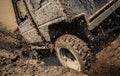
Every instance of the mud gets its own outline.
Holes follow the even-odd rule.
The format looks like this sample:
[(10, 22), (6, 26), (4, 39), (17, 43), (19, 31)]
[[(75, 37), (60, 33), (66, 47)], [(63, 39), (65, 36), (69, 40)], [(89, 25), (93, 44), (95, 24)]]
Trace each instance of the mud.
[[(0, 76), (62, 76), (60, 75), (65, 76), (77, 76), (77, 74), (82, 75), (80, 76), (84, 76), (84, 74), (80, 73), (77, 73), (77, 72), (66, 68), (62, 66), (61, 65), (56, 56), (48, 51), (47, 52), (48, 54), (43, 53), (43, 51), (41, 54), (40, 50), (34, 51), (36, 50), (31, 50), (29, 46), (29, 44), (28, 44), (22, 40), (21, 39), (23, 38), (18, 38), (21, 36), (18, 36), (18, 35), (8, 31), (4, 28), (0, 26)], [(38, 54), (35, 54), (36, 53)]]
[(90, 72), (90, 76), (119, 76), (120, 74), (120, 34), (117, 38), (106, 46), (104, 46), (104, 49), (100, 51), (99, 50), (99, 54), (98, 52), (96, 56), (97, 59), (93, 65)]
[[(25, 43), (24, 40), (20, 40), (23, 39), (18, 37), (21, 37), (16, 34), (8, 31), (5, 28), (1, 27), (0, 28), (0, 75), (3, 76), (86, 76), (85, 74), (79, 73), (73, 70), (63, 67), (60, 63), (56, 56), (48, 51), (49, 55), (48, 53), (47, 56), (42, 54), (41, 56), (40, 50), (34, 51), (36, 50), (32, 50), (29, 48), (29, 44)], [(106, 44), (106, 46), (103, 46), (102, 51), (101, 48), (99, 52), (97, 52), (96, 57), (97, 58), (93, 65), (92, 66), (89, 73), (89, 76), (119, 76), (120, 74), (120, 34), (118, 30), (115, 34), (116, 35), (114, 38), (113, 34), (108, 38), (107, 39), (111, 38), (111, 42), (104, 43)], [(33, 55), (34, 52), (38, 52), (37, 53)], [(116, 34), (117, 32), (117, 36)], [(102, 41), (104, 42), (104, 40)], [(29, 52), (26, 52), (27, 51)]]

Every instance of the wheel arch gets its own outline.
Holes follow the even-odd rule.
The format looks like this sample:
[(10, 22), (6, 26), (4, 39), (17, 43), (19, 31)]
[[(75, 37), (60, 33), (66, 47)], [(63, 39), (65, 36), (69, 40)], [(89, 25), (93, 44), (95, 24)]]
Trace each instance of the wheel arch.
[[(55, 42), (57, 38), (59, 38), (61, 35), (68, 34), (74, 35), (84, 40), (84, 41), (88, 41), (88, 39), (85, 33), (85, 30), (84, 29), (88, 27), (86, 27), (87, 25), (85, 22), (85, 20), (81, 18), (78, 19), (74, 19), (73, 21), (69, 22), (63, 21), (59, 23), (51, 25), (52, 26), (48, 26), (49, 33), (51, 42)], [(79, 23), (82, 21), (84, 21), (83, 23)]]

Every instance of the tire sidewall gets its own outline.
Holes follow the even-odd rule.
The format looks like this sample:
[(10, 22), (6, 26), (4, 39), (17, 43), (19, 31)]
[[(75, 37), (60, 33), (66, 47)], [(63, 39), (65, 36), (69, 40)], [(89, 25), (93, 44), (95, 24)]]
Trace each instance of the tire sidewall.
[(69, 42), (65, 42), (61, 40), (61, 42), (57, 42), (56, 44), (57, 44), (55, 48), (57, 56), (59, 59), (62, 65), (64, 65), (66, 67), (68, 66), (66, 65), (65, 64), (61, 57), (60, 53), (60, 49), (63, 48), (65, 48), (69, 50), (74, 56), (78, 62), (79, 64), (79, 70), (77, 71), (82, 71), (83, 69), (83, 64), (81, 60), (81, 58), (78, 52), (80, 51), (74, 49), (70, 44)]

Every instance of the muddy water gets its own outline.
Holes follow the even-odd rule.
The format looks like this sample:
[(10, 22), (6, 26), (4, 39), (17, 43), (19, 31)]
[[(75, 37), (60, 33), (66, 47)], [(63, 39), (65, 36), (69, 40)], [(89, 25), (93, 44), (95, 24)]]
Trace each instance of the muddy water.
[(12, 4), (12, 0), (0, 0), (0, 24), (1, 22), (4, 26), (5, 27), (9, 30), (14, 31), (14, 30), (17, 26), (17, 25), (14, 12)]

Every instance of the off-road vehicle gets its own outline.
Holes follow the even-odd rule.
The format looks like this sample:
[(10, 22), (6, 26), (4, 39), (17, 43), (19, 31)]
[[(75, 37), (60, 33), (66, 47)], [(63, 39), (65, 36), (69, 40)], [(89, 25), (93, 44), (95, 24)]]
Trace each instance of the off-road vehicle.
[[(27, 42), (31, 44), (37, 48), (42, 49), (49, 49), (53, 50), (53, 48), (56, 52), (56, 54), (62, 65), (66, 67), (71, 68), (78, 71), (85, 71), (89, 69), (91, 65), (92, 52), (93, 44), (97, 37), (101, 36), (103, 35), (95, 36), (92, 34), (93, 30), (98, 28), (102, 22), (117, 10), (119, 13), (120, 7), (120, 0), (12, 0), (15, 13), (17, 21), (20, 34), (22, 35)], [(118, 29), (118, 26), (110, 28), (104, 32), (110, 32), (115, 30)], [(109, 27), (104, 25), (105, 28)]]

